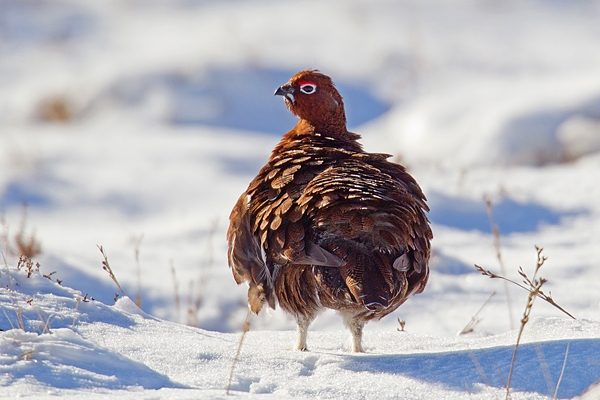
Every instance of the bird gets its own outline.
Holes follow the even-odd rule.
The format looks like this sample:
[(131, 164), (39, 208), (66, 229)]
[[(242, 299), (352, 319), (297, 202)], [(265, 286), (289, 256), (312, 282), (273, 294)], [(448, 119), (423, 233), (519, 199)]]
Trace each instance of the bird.
[(277, 304), (294, 317), (297, 325), (296, 349), (306, 351), (309, 324), (326, 308), (336, 310), (352, 335), (352, 352), (363, 352), (362, 335), (364, 325), (371, 320), (378, 320), (394, 311), (410, 297), (423, 291), (429, 278), (430, 243), (433, 237), (427, 214), (429, 210), (424, 193), (405, 167), (387, 160), (392, 155), (365, 152), (359, 141), (360, 135), (347, 131), (343, 99), (331, 78), (315, 69), (299, 71), (288, 82), (276, 89), (274, 95), (282, 96), (287, 107), (299, 120), (274, 148), (268, 161), (241, 195), (232, 210), (227, 233), (229, 265), (237, 284), (248, 283), (248, 308), (256, 315), (265, 305), (274, 310)]

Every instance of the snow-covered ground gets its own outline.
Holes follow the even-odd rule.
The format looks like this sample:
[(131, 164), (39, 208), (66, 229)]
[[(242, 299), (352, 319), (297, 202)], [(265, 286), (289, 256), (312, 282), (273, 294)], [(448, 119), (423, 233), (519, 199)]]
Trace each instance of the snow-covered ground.
[[(519, 282), (518, 267), (533, 275), (537, 244), (548, 258), (539, 274), (549, 280), (542, 289), (577, 318), (575, 322), (540, 299), (536, 302), (519, 351), (513, 383), (516, 398), (552, 398), (569, 347), (558, 397), (577, 396), (600, 377), (600, 276), (597, 272), (600, 246), (600, 2), (380, 1), (281, 2), (211, 1), (41, 1), (0, 0), (0, 248), (7, 262), (0, 270), (0, 337), (0, 396), (73, 395), (184, 398), (223, 397), (246, 313), (245, 288), (236, 286), (226, 265), (224, 236), (229, 210), (280, 138), (296, 122), (272, 91), (300, 69), (317, 68), (333, 77), (345, 99), (350, 128), (362, 135), (366, 151), (391, 153), (409, 168), (428, 195), (435, 238), (430, 282), (426, 290), (381, 321), (367, 325), (364, 355), (348, 354), (342, 323), (333, 311), (322, 314), (312, 326), (308, 354), (291, 351), (294, 321), (280, 311), (254, 317), (233, 376), (232, 393), (293, 397), (500, 398), (528, 293), (480, 275), (472, 264), (500, 272), (484, 198), (492, 200), (493, 221), (498, 225), (504, 274)], [(15, 238), (25, 220), (25, 237), (32, 235), (41, 243), (41, 272), (53, 280), (16, 270)], [(128, 296), (113, 303), (117, 288), (103, 268), (98, 245), (103, 246), (114, 273)], [(456, 336), (477, 312), (477, 323), (472, 333)], [(19, 330), (19, 309), (23, 312), (25, 330)], [(398, 319), (406, 321), (405, 332), (398, 332)], [(139, 296), (143, 311), (132, 304)]]
[[(4, 314), (15, 329), (0, 333), (1, 397), (22, 397), (49, 398), (60, 397), (190, 398), (223, 398), (238, 345), (240, 335), (204, 330), (158, 319), (142, 311), (127, 297), (119, 299), (113, 307), (97, 301), (84, 300), (80, 292), (60, 285), (35, 272), (28, 278), (25, 270), (3, 269), (0, 282), (9, 289), (2, 291), (0, 298)], [(367, 332), (365, 339), (366, 354), (353, 354), (343, 345), (347, 338), (344, 332), (311, 332), (308, 353), (291, 350), (294, 333), (289, 331), (252, 331), (247, 334), (234, 371), (230, 393), (238, 396), (247, 392), (278, 398), (462, 399), (466, 397), (488, 399), (504, 397), (503, 383), (507, 378), (516, 337), (516, 331), (480, 338), (464, 336), (444, 338), (405, 332), (379, 330)], [(512, 385), (515, 399), (542, 399), (554, 394), (562, 370), (558, 393), (559, 397), (572, 397), (585, 391), (600, 375), (600, 321), (545, 318), (531, 321), (516, 360)], [(598, 398), (588, 392), (587, 399)]]

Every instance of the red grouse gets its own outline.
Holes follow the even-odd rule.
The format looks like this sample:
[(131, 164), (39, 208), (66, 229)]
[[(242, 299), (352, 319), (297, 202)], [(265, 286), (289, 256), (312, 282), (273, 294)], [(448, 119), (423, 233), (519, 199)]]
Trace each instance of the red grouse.
[(343, 100), (329, 77), (315, 70), (306, 70), (298, 73), (274, 93), (283, 96), (288, 109), (301, 120), (285, 135), (273, 151), (269, 160), (239, 199), (232, 210), (228, 232), (228, 259), (237, 283), (248, 282), (248, 304), (252, 312), (258, 313), (265, 303), (273, 309), (277, 303), (296, 318), (298, 329), (297, 349), (305, 351), (308, 326), (323, 308), (335, 309), (340, 313), (353, 338), (353, 351), (362, 352), (362, 328), (367, 321), (381, 318), (397, 309), (409, 296), (422, 292), (428, 280), (431, 231), (425, 211), (429, 210), (420, 187), (403, 166), (386, 161), (389, 155), (365, 152), (357, 141), (361, 136), (347, 131)]

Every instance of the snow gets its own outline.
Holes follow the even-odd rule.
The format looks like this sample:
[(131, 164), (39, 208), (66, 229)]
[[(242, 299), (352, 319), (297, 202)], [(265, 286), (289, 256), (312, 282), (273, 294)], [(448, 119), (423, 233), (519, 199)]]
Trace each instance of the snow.
[[(0, 3), (0, 250), (7, 260), (0, 270), (0, 369), (0, 397), (30, 397), (223, 398), (246, 313), (246, 288), (236, 286), (226, 265), (224, 234), (230, 209), (281, 137), (296, 121), (272, 91), (300, 69), (317, 68), (333, 77), (345, 100), (350, 129), (361, 134), (366, 151), (390, 153), (409, 168), (428, 196), (434, 233), (431, 279), (426, 289), (389, 316), (366, 326), (364, 354), (351, 354), (340, 317), (325, 311), (310, 328), (308, 353), (291, 351), (295, 322), (280, 310), (253, 318), (232, 378), (234, 396), (353, 398), (504, 398), (502, 379), (506, 378), (528, 292), (479, 275), (473, 263), (520, 282), (519, 265), (531, 277), (536, 263), (535, 244), (548, 258), (539, 274), (549, 280), (542, 289), (578, 319), (574, 321), (541, 300), (536, 301), (519, 350), (513, 382), (513, 398), (552, 398), (569, 347), (558, 397), (580, 396), (599, 377), (599, 330), (600, 188), (597, 181), (600, 168), (600, 6), (599, 2), (379, 1), (282, 2), (204, 1), (90, 2), (75, 0), (48, 2), (7, 0)], [(15, 236), (20, 230), (41, 242), (41, 274), (16, 271)], [(97, 245), (103, 246), (112, 269), (128, 297), (113, 300), (119, 290), (103, 269)], [(498, 262), (484, 198), (492, 201), (493, 221), (498, 225), (503, 269)], [(457, 336), (481, 307), (473, 333)], [(598, 385), (583, 397), (598, 398)], [(398, 332), (398, 319), (406, 321), (405, 332)], [(143, 312), (131, 301), (140, 298)]]
[[(2, 392), (5, 397), (30, 396), (45, 398), (57, 396), (103, 396), (109, 394), (135, 398), (153, 396), (164, 398), (207, 398), (224, 397), (230, 371), (240, 335), (203, 330), (155, 318), (141, 310), (127, 297), (121, 298), (111, 307), (97, 301), (82, 300), (82, 293), (58, 284), (36, 272), (28, 278), (25, 270), (2, 269), (1, 282), (5, 288), (0, 298), (5, 318), (16, 327), (0, 333), (0, 369), (3, 373)], [(270, 395), (277, 398), (343, 398), (463, 398), (468, 393), (474, 398), (496, 398), (502, 394), (502, 379), (506, 379), (515, 341), (516, 331), (480, 338), (464, 336), (443, 338), (397, 331), (370, 331), (365, 336), (366, 354), (348, 353), (346, 332), (310, 332), (311, 351), (301, 352), (290, 349), (294, 333), (289, 331), (250, 331), (246, 336), (234, 373), (230, 393), (238, 396), (246, 393)], [(562, 397), (571, 397), (584, 391), (600, 375), (600, 322), (589, 320), (569, 320), (561, 318), (538, 318), (530, 323), (519, 350), (513, 380), (514, 398), (542, 398), (553, 393), (568, 349), (567, 361), (558, 394)], [(24, 329), (17, 329), (21, 317)]]

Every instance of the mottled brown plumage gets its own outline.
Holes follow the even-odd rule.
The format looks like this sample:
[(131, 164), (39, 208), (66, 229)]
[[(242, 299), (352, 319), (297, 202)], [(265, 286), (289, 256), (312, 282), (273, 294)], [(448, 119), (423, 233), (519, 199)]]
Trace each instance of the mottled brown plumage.
[(424, 290), (429, 274), (428, 263), (432, 233), (425, 213), (428, 209), (423, 193), (414, 179), (399, 165), (387, 161), (389, 155), (366, 153), (358, 142), (359, 135), (347, 131), (343, 100), (329, 77), (316, 71), (306, 70), (295, 75), (274, 94), (283, 96), (288, 109), (301, 119), (274, 149), (269, 160), (239, 199), (232, 211), (227, 235), (229, 263), (237, 283), (248, 282), (248, 307), (257, 314), (265, 303), (273, 309), (277, 303), (297, 319), (299, 336), (297, 348), (305, 351), (308, 325), (323, 307), (338, 310), (353, 335), (353, 351), (361, 351), (362, 328), (367, 321), (381, 318), (398, 308), (408, 297)]

